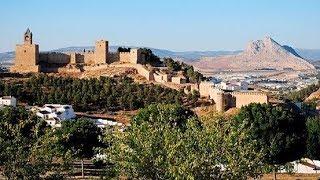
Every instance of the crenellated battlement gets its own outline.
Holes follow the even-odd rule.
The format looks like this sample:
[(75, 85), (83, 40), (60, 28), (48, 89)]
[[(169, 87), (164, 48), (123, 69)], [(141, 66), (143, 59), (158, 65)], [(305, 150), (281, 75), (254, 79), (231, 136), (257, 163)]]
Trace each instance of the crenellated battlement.
[[(140, 49), (127, 49), (130, 51), (128, 52), (109, 53), (109, 42), (105, 40), (99, 40), (95, 42), (95, 49), (81, 52), (71, 52), (65, 53), (53, 52), (39, 53), (39, 47), (37, 44), (33, 44), (32, 38), (33, 38), (32, 32), (28, 29), (24, 34), (23, 43), (16, 46), (16, 53), (15, 64), (13, 68), (12, 67), (12, 72), (49, 72), (48, 67), (61, 68), (76, 64), (90, 65), (98, 65), (109, 64), (114, 62), (119, 61), (127, 63), (134, 64), (144, 63), (145, 59), (144, 55)], [(46, 71), (42, 71), (41, 69), (45, 70), (47, 67)]]
[(236, 91), (238, 92), (232, 92), (229, 94), (236, 95), (253, 95), (262, 96), (266, 96), (267, 94), (263, 92), (251, 91), (252, 92), (248, 91), (242, 92), (240, 91)]
[(224, 111), (228, 109), (229, 108), (234, 108), (232, 107), (240, 108), (247, 105), (251, 103), (268, 103), (269, 97), (268, 99), (267, 93), (263, 92), (251, 91), (235, 91), (231, 92), (220, 90), (222, 89), (217, 89), (210, 85), (210, 83), (205, 83), (201, 85), (200, 86), (200, 93), (201, 91), (203, 95), (209, 94), (207, 95), (211, 98), (210, 99), (214, 100), (217, 111)]

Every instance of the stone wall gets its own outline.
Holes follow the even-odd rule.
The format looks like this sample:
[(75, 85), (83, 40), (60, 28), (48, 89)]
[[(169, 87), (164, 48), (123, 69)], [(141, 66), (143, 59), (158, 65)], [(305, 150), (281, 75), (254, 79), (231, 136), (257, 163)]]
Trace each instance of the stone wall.
[(171, 77), (170, 74), (163, 74), (159, 72), (156, 72), (152, 75), (154, 76), (154, 80), (157, 82), (163, 83), (165, 82), (169, 82), (171, 81)]
[(145, 56), (142, 54), (140, 49), (130, 49), (130, 52), (119, 52), (119, 61), (122, 62), (134, 64), (143, 64), (145, 61)]
[(83, 69), (85, 71), (93, 71), (102, 70), (107, 68), (110, 67), (108, 64), (101, 64), (103, 65), (98, 65), (88, 66), (84, 66)]
[(83, 53), (84, 59), (84, 63), (87, 64), (94, 64), (95, 62), (95, 56), (94, 51), (88, 51)]
[(217, 111), (220, 112), (225, 111), (226, 109), (226, 100), (225, 96), (226, 96), (223, 92), (219, 92), (215, 95), (214, 100), (216, 108)]
[(16, 45), (16, 50), (15, 65), (21, 66), (22, 65), (29, 66), (33, 66), (38, 64), (39, 60), (39, 46), (35, 44), (25, 44), (21, 45)]
[(53, 52), (49, 52), (51, 53), (40, 53), (39, 60), (41, 62), (51, 64), (69, 64), (70, 62), (70, 55), (63, 53)]
[(215, 85), (213, 84), (215, 83), (209, 82), (201, 82), (199, 85), (199, 90), (200, 96), (205, 97), (210, 97), (210, 94), (212, 93), (212, 89), (213, 90)]
[(243, 106), (249, 105), (251, 103), (268, 103), (268, 98), (267, 94), (259, 92), (234, 92), (230, 94), (234, 97), (235, 97), (236, 101), (236, 106), (237, 108), (241, 108)]
[(109, 53), (108, 56), (108, 63), (118, 62), (119, 60), (119, 54), (117, 53)]
[(131, 56), (130, 52), (119, 52), (119, 60), (120, 62), (131, 63)]
[(19, 73), (30, 73), (28, 72), (37, 73), (41, 71), (41, 70), (39, 65), (15, 65), (10, 68), (10, 72)]
[(68, 65), (68, 66), (60, 68), (58, 68), (58, 72), (61, 73), (80, 73), (81, 71), (82, 70), (73, 65)]
[(216, 107), (217, 111), (222, 111), (227, 110), (227, 109), (236, 107), (237, 108), (248, 105), (252, 103), (268, 103), (268, 97), (266, 93), (260, 92), (244, 91), (246, 92), (225, 92), (222, 90), (216, 89), (212, 89), (209, 94), (210, 98), (214, 100)]
[(73, 53), (69, 53), (70, 59), (70, 64), (84, 63), (84, 56), (85, 55), (74, 52), (71, 52)]
[(154, 81), (154, 75), (153, 75), (154, 73), (152, 71), (147, 69), (147, 68), (140, 64), (137, 64), (133, 66), (137, 69), (137, 71), (140, 75), (145, 77), (148, 81)]
[(145, 63), (145, 58), (144, 54), (142, 54), (140, 49), (131, 49), (130, 51), (131, 57), (130, 62), (134, 64), (140, 64), (138, 63), (143, 64)]
[(174, 76), (176, 77), (171, 77), (172, 84), (173, 83), (178, 84), (182, 84), (186, 83), (186, 79), (184, 77), (180, 76)]
[(11, 72), (23, 73), (33, 72), (35, 73), (40, 71), (41, 70), (38, 64), (39, 64), (39, 46), (35, 44), (27, 43), (26, 43), (22, 45), (16, 45), (16, 50), (15, 52), (16, 54), (14, 67), (13, 65), (10, 69)]

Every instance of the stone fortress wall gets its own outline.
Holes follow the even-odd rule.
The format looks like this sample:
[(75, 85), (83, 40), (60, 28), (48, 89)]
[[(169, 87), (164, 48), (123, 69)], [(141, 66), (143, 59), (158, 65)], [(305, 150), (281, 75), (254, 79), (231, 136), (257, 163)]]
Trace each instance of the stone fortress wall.
[(263, 104), (264, 103), (268, 103), (269, 101), (267, 94), (262, 92), (256, 92), (252, 91), (254, 92), (232, 92), (231, 95), (233, 97), (236, 99), (236, 106), (234, 107), (241, 108), (243, 106), (245, 106), (251, 103), (259, 103)]
[(138, 74), (144, 77), (149, 81), (155, 81), (160, 83), (171, 82), (179, 84), (185, 83), (185, 78), (180, 76), (176, 77), (171, 77), (171, 74), (161, 73), (152, 68), (145, 66), (145, 56), (141, 49), (126, 49), (123, 53), (121, 50), (115, 53), (113, 52), (109, 52), (109, 46), (108, 41), (102, 40), (96, 41), (94, 51), (90, 50), (91, 51), (75, 52), (62, 53), (56, 52), (47, 52), (39, 53), (39, 46), (32, 43), (32, 32), (28, 29), (24, 35), (24, 44), (16, 46), (16, 57), (14, 66), (11, 67), (11, 72), (20, 72), (24, 73), (31, 72), (74, 72), (91, 71), (100, 70), (109, 66), (113, 66), (113, 63), (118, 61), (117, 66), (132, 67), (136, 69)]
[(134, 64), (143, 63), (145, 57), (140, 49), (132, 49), (128, 52), (109, 53), (108, 41), (102, 40), (96, 41), (94, 51), (84, 51), (80, 53), (74, 52), (67, 53), (49, 52), (39, 53), (39, 45), (33, 44), (32, 39), (32, 32), (28, 29), (24, 35), (24, 43), (20, 45), (16, 45), (16, 57), (14, 66), (11, 67), (11, 72), (20, 72), (24, 73), (31, 72), (59, 72), (60, 70), (64, 70), (70, 65), (78, 64), (93, 65), (98, 65), (110, 63), (119, 61), (120, 62), (130, 63)]
[(250, 90), (242, 91), (226, 91), (216, 88), (213, 83), (209, 82), (201, 82), (199, 85), (199, 90), (200, 96), (205, 97), (207, 97), (211, 99), (215, 102), (216, 110), (220, 112), (222, 112), (229, 109), (230, 108), (240, 108), (243, 106), (249, 105), (251, 103), (268, 103), (269, 99), (267, 94), (263, 92), (259, 92)]
[(167, 74), (159, 72), (155, 72), (154, 75), (154, 80), (157, 82), (163, 83), (167, 82), (171, 82), (172, 80), (172, 78), (170, 74)]
[[(145, 61), (145, 57), (140, 49), (129, 49), (125, 52), (109, 53), (108, 41), (100, 40), (95, 43), (95, 51), (84, 51), (80, 53), (75, 52), (65, 53), (49, 52), (39, 53), (39, 46), (32, 43), (32, 32), (28, 29), (24, 34), (24, 43), (20, 45), (16, 45), (16, 57), (14, 66), (11, 67), (11, 72), (17, 72), (21, 73), (32, 72), (79, 72), (89, 70), (96, 70), (106, 68), (106, 66), (116, 66), (131, 67), (136, 69), (138, 74), (144, 77), (149, 81), (153, 81), (161, 83), (165, 83), (170, 82), (174, 84), (186, 84), (186, 78), (182, 75), (173, 76), (170, 74), (161, 72), (158, 70), (144, 65)], [(252, 103), (268, 103), (268, 99), (267, 94), (250, 91), (228, 92), (216, 89), (211, 83), (201, 82), (198, 88), (201, 96), (209, 97), (211, 99), (216, 103), (216, 109), (219, 111), (223, 111), (233, 107), (239, 108)], [(77, 68), (78, 63), (82, 65), (82, 69)], [(110, 64), (114, 62), (120, 62), (116, 65)], [(189, 91), (196, 88), (192, 86)]]
[(40, 53), (39, 56), (39, 61), (44, 63), (53, 64), (66, 64), (70, 63), (70, 55), (62, 53), (52, 52), (48, 53)]

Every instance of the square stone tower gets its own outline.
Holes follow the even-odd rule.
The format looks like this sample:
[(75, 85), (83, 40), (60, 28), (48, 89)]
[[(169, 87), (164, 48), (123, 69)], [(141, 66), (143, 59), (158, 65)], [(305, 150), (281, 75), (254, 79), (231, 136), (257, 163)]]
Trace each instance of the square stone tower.
[(135, 64), (141, 64), (145, 63), (145, 57), (143, 53), (142, 55), (141, 49), (131, 49), (130, 52), (130, 63)]
[(95, 64), (103, 64), (108, 63), (108, 41), (102, 40), (98, 40), (100, 41), (96, 41), (95, 46)]
[(15, 54), (16, 52), (15, 62), (14, 66), (11, 69), (12, 72), (20, 72), (24, 73), (33, 72), (40, 72), (40, 68), (38, 64), (39, 62), (39, 47), (37, 44), (33, 44), (32, 36), (32, 32), (28, 29), (27, 30), (24, 34), (24, 42), (25, 43), (16, 45), (16, 49)]

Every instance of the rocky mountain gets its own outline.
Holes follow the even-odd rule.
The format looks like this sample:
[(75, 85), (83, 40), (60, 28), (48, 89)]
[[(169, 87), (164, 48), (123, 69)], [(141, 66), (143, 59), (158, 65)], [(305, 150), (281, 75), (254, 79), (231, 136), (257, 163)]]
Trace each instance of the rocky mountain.
[(267, 37), (262, 40), (253, 41), (248, 44), (246, 49), (242, 52), (236, 55), (223, 56), (215, 57), (204, 57), (197, 61), (192, 64), (200, 69), (206, 70), (217, 71), (223, 70), (224, 71), (228, 70), (237, 71), (243, 71), (265, 69), (274, 69), (279, 70), (286, 69), (301, 70), (314, 69), (315, 67), (297, 54), (294, 49), (288, 46), (282, 46), (271, 38)]

